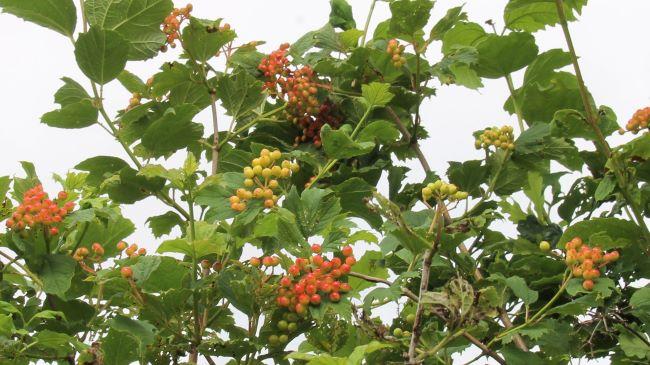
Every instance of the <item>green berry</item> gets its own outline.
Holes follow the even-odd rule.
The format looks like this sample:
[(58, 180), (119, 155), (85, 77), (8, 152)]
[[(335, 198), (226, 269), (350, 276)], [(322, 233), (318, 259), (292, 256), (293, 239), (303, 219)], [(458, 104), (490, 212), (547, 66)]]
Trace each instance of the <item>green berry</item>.
[(277, 345), (279, 342), (279, 337), (276, 335), (270, 335), (268, 338), (269, 344), (273, 346)]
[(290, 332), (295, 332), (297, 329), (297, 324), (293, 322), (291, 323), (289, 323), (287, 329)]
[(283, 320), (282, 320), (277, 323), (277, 328), (282, 331), (283, 331), (287, 330), (288, 326), (288, 325), (287, 321)]
[(402, 329), (400, 328), (395, 328), (393, 331), (393, 335), (396, 337), (402, 337), (404, 333)]
[(551, 246), (549, 242), (547, 241), (541, 241), (539, 244), (540, 251), (541, 250), (546, 252), (549, 251), (551, 248)]
[(406, 322), (410, 324), (413, 324), (415, 320), (415, 316), (414, 314), (410, 314), (406, 316)]
[(285, 344), (289, 342), (288, 341), (289, 339), (287, 335), (283, 334), (278, 337), (278, 339), (281, 344)]

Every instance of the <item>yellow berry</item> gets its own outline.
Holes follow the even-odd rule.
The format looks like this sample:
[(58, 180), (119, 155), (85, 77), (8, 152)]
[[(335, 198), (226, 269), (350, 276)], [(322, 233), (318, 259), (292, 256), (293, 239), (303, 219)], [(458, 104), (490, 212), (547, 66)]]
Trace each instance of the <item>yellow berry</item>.
[(254, 186), (254, 180), (250, 178), (248, 178), (244, 180), (244, 184), (246, 187), (250, 187)]
[(243, 173), (244, 171), (244, 176), (249, 179), (252, 179), (255, 175), (255, 174), (252, 168), (247, 166), (246, 168), (245, 166)]
[(282, 155), (280, 151), (278, 150), (274, 150), (270, 155), (271, 159), (276, 160), (277, 160), (282, 157), (280, 156)]
[(265, 148), (260, 151), (260, 157), (267, 156), (271, 155), (270, 154), (270, 151), (267, 149)]
[(278, 181), (274, 179), (272, 180), (270, 180), (268, 186), (272, 189), (276, 189), (279, 185)]

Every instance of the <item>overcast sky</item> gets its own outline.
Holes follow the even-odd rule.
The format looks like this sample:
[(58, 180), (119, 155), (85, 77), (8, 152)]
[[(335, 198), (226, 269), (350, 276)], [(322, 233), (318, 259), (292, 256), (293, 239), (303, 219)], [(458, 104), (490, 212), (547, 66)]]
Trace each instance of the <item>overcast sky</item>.
[[(118, 144), (99, 127), (76, 130), (54, 129), (40, 123), (40, 115), (57, 108), (53, 101), (53, 94), (61, 85), (60, 77), (69, 76), (87, 86), (86, 79), (76, 66), (71, 42), (59, 34), (5, 14), (0, 14), (0, 42), (4, 48), (0, 66), (0, 175), (21, 174), (19, 160), (34, 161), (41, 178), (52, 193), (57, 188), (49, 177), (54, 173), (63, 174), (82, 160), (97, 155), (116, 155), (128, 160)], [(612, 107), (622, 124), (639, 108), (650, 105), (650, 49), (647, 45), (648, 27), (647, 16), (650, 12), (650, 0), (592, 0), (584, 10), (580, 22), (570, 25), (586, 81), (597, 103)], [(516, 124), (516, 119), (502, 110), (508, 92), (505, 80), (484, 80), (485, 88), (475, 91), (453, 86), (439, 88), (438, 95), (423, 106), (424, 121), (432, 137), (423, 144), (423, 150), (433, 168), (440, 173), (446, 171), (448, 159), (458, 161), (480, 158), (481, 153), (473, 149), (472, 132), (489, 125)], [(205, 18), (223, 18), (234, 28), (242, 41), (265, 40), (264, 51), (275, 49), (280, 43), (293, 41), (306, 32), (320, 27), (328, 20), (329, 0), (224, 1), (216, 0), (193, 0), (194, 15)], [(480, 23), (492, 18), (500, 29), (503, 25), (502, 14), (506, 0), (482, 0), (450, 1), (439, 0), (431, 18), (438, 19), (451, 7), (464, 3), (471, 20)], [(163, 206), (152, 198), (125, 208), (124, 212), (139, 227), (132, 240), (154, 249), (157, 245), (144, 223), (147, 217), (163, 213)], [(129, 96), (115, 80), (107, 86), (107, 107), (111, 113), (127, 105)], [(540, 51), (564, 46), (561, 28), (551, 28), (535, 35)], [(146, 62), (129, 63), (126, 68), (146, 79), (164, 62), (175, 54), (171, 53)], [(358, 26), (362, 28), (370, 0), (350, 0)], [(387, 3), (378, 2), (372, 25), (390, 16)], [(439, 57), (436, 43), (429, 59), (433, 64)], [(410, 177), (415, 181), (424, 175), (416, 170)], [(208, 125), (207, 114), (201, 114), (199, 120)], [(520, 83), (521, 73), (514, 75), (516, 86)], [(417, 161), (412, 161), (409, 166), (418, 171)], [(184, 6), (185, 2), (176, 1), (176, 6)]]

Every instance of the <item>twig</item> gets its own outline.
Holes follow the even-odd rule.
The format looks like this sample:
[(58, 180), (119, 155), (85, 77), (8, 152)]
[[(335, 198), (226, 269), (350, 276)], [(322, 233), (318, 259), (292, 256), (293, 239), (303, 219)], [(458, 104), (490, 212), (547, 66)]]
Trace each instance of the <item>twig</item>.
[(386, 109), (389, 114), (394, 121), (397, 127), (402, 134), (405, 140), (407, 140), (411, 149), (415, 152), (425, 172), (430, 172), (431, 169), (426, 158), (420, 148), (417, 140), (414, 140), (411, 134), (403, 123), (399, 117), (391, 107), (387, 107)]

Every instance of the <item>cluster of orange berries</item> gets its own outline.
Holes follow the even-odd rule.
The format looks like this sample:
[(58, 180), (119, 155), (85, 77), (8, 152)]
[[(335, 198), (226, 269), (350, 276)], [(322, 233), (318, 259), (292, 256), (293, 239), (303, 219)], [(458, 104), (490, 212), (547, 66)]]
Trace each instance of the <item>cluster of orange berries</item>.
[(501, 127), (496, 127), (486, 128), (478, 137), (475, 141), (475, 145), (476, 149), (487, 149), (491, 146), (505, 150), (513, 151), (515, 147), (514, 142), (513, 126), (503, 126)]
[(642, 109), (637, 110), (632, 117), (627, 123), (625, 127), (625, 131), (622, 127), (619, 131), (620, 134), (624, 134), (626, 130), (631, 132), (635, 134), (639, 133), (640, 131), (649, 127), (650, 119), (650, 106)]
[(144, 256), (147, 252), (145, 248), (139, 248), (137, 244), (133, 244), (129, 245), (125, 242), (124, 241), (120, 241), (116, 246), (117, 249), (120, 254), (123, 250), (128, 258), (135, 258), (139, 256)]
[(583, 279), (582, 287), (586, 290), (593, 290), (595, 280), (601, 275), (600, 270), (608, 264), (619, 259), (619, 251), (604, 252), (600, 247), (590, 247), (584, 243), (580, 237), (576, 237), (565, 244), (566, 256), (566, 263), (571, 270), (574, 277)]
[(285, 43), (280, 48), (261, 60), (258, 69), (263, 73), (265, 80), (264, 89), (269, 91), (272, 96), (280, 98), (286, 102), (285, 117), (300, 128), (301, 135), (296, 137), (295, 144), (311, 141), (317, 148), (321, 146), (320, 135), (320, 129), (324, 124), (328, 124), (334, 128), (338, 128), (342, 121), (342, 117), (334, 113), (333, 104), (329, 101), (321, 102), (318, 97), (319, 89), (328, 87), (320, 82), (314, 70), (309, 66), (291, 67), (291, 63), (287, 56), (290, 45)]
[[(279, 199), (274, 190), (279, 188), (279, 179), (290, 177), (292, 173), (299, 171), (299, 165), (288, 160), (283, 160), (280, 162), (282, 155), (279, 150), (270, 151), (267, 149), (262, 149), (259, 157), (252, 160), (251, 166), (247, 166), (242, 170), (245, 177), (244, 184), (245, 188), (239, 188), (234, 195), (229, 198), (232, 210), (241, 211), (246, 209), (247, 201), (254, 199), (263, 199), (265, 208), (273, 208)], [(248, 189), (255, 188), (252, 190)]]
[(279, 257), (275, 256), (266, 256), (262, 258), (260, 258), (254, 257), (249, 260), (249, 264), (254, 267), (261, 267), (259, 266), (268, 267), (275, 267), (279, 265), (280, 261)]
[[(190, 17), (190, 13), (193, 8), (192, 4), (188, 4), (183, 8), (174, 8), (172, 12), (165, 18), (162, 24), (162, 30), (166, 37), (166, 42), (171, 48), (175, 48), (176, 44), (175, 41), (180, 38), (180, 29), (182, 22)], [(167, 49), (167, 45), (164, 45), (161, 47), (161, 51), (165, 52)]]
[(343, 247), (341, 251), (342, 257), (335, 256), (330, 261), (321, 255), (321, 245), (313, 244), (312, 249), (313, 255), (309, 258), (296, 258), (294, 264), (289, 267), (288, 274), (280, 278), (280, 287), (276, 300), (279, 307), (287, 308), (290, 312), (294, 312), (300, 315), (306, 315), (309, 306), (319, 306), (325, 297), (332, 302), (337, 302), (341, 301), (341, 295), (351, 290), (350, 284), (343, 281), (350, 272), (352, 267), (356, 263), (351, 246)]
[(403, 45), (400, 45), (397, 39), (391, 39), (388, 43), (386, 51), (391, 57), (391, 61), (395, 68), (400, 68), (406, 64), (406, 58), (402, 55), (405, 48)]
[(19, 231), (29, 228), (31, 229), (42, 226), (52, 237), (56, 235), (60, 232), (57, 226), (74, 208), (74, 202), (62, 202), (68, 199), (68, 194), (64, 191), (59, 192), (56, 200), (50, 200), (48, 194), (43, 191), (43, 187), (39, 184), (25, 192), (23, 196), (23, 201), (16, 209), (11, 218), (6, 221), (7, 228)]
[(85, 247), (80, 247), (76, 250), (73, 255), (73, 259), (80, 262), (89, 259), (92, 261), (101, 261), (102, 257), (105, 253), (103, 246), (99, 243), (93, 243), (91, 247), (93, 255), (90, 257), (90, 251)]

